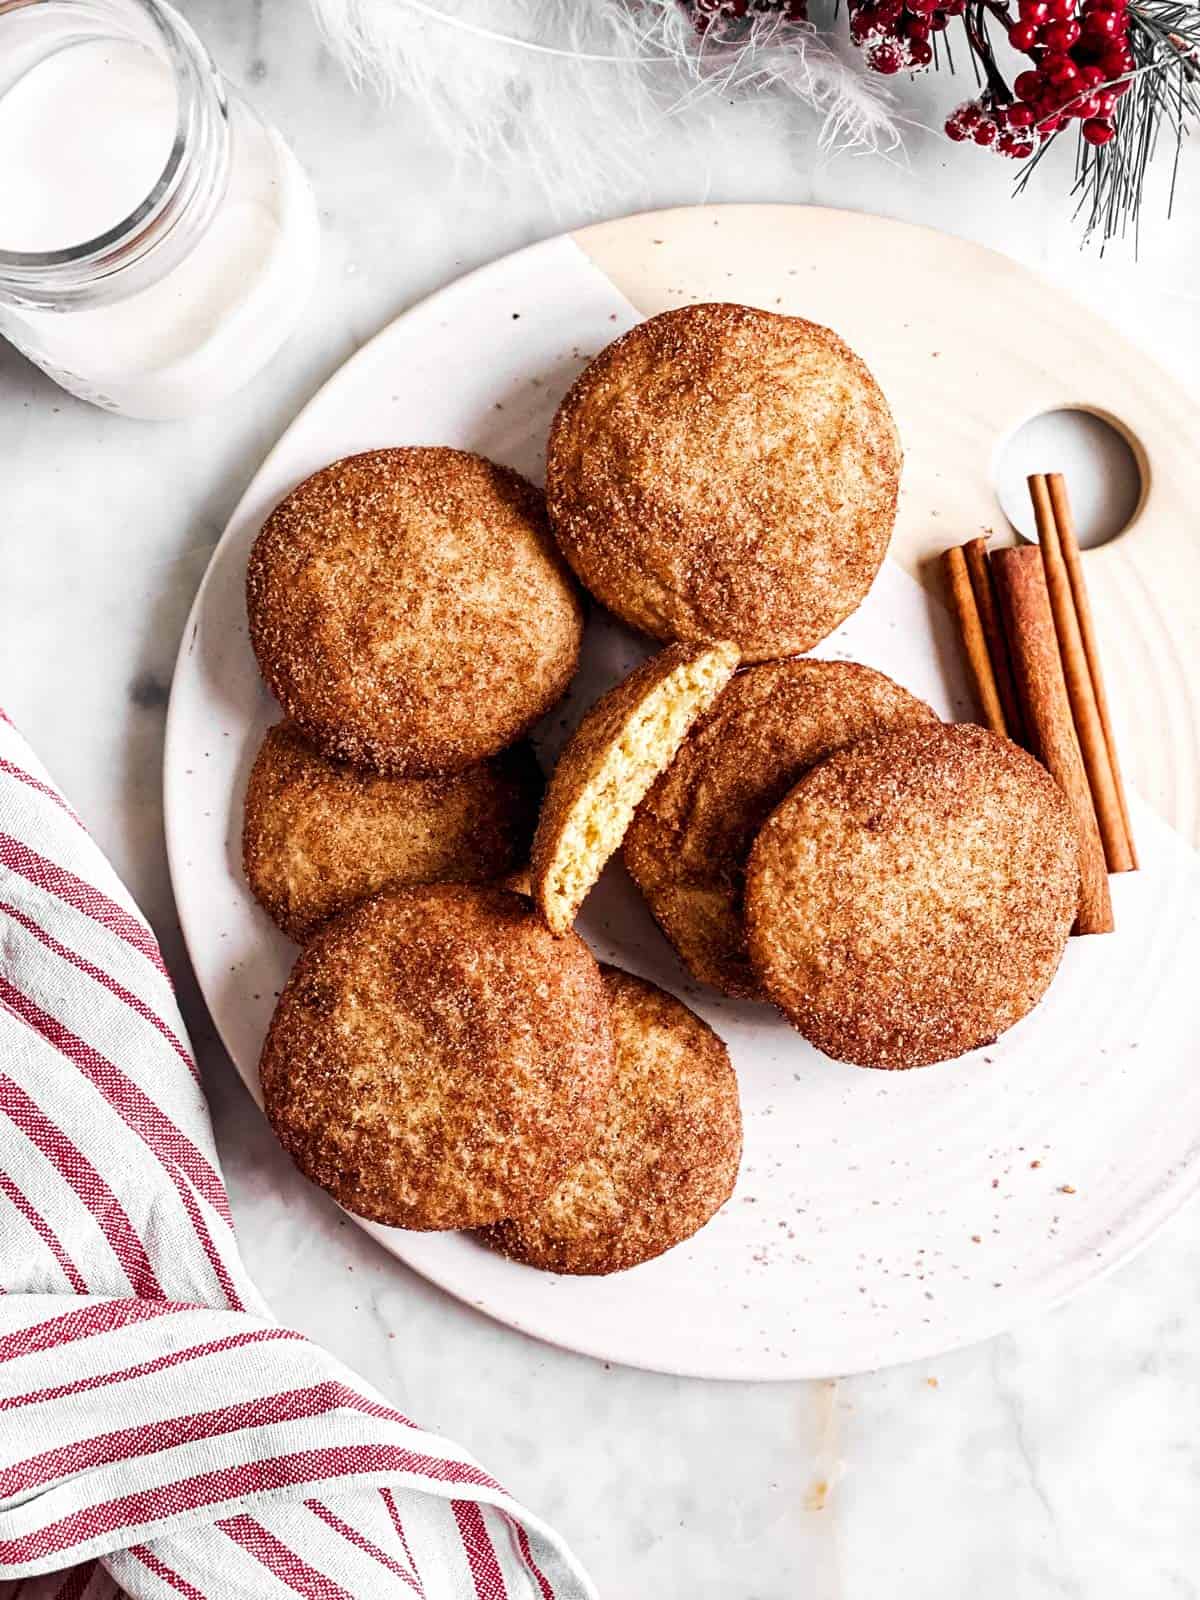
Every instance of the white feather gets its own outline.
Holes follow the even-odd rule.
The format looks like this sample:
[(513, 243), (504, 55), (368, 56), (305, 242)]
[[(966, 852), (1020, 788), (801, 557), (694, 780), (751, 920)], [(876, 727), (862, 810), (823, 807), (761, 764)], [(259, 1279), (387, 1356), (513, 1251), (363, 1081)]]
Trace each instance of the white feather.
[(641, 172), (653, 141), (670, 117), (701, 134), (706, 103), (767, 94), (803, 105), (818, 114), (820, 147), (888, 151), (900, 143), (890, 96), (880, 82), (846, 62), (812, 26), (766, 15), (732, 29), (715, 21), (701, 38), (676, 0), (312, 0), (329, 45), (355, 79), (387, 95), (404, 94), (418, 104), (433, 134), (464, 157), (529, 172), (563, 209), (596, 204)]

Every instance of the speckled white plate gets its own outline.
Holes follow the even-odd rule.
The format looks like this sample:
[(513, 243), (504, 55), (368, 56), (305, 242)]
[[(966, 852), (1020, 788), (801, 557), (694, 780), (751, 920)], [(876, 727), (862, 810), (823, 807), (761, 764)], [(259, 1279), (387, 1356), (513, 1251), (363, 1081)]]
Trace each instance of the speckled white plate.
[[(196, 974), (228, 1051), (256, 1095), (259, 1045), (295, 952), (253, 903), (240, 874), (241, 803), (247, 770), (276, 709), (256, 673), (244, 626), (243, 581), (247, 550), (267, 511), (298, 480), (343, 453), (401, 442), (470, 446), (540, 478), (545, 431), (556, 402), (588, 356), (641, 315), (687, 299), (734, 297), (810, 315), (836, 326), (876, 369), (896, 409), (910, 459), (894, 552), (863, 608), (819, 652), (856, 657), (892, 674), (946, 715), (968, 714), (945, 615), (913, 575), (923, 550), (969, 535), (994, 513), (989, 454), (1007, 431), (1044, 405), (1083, 401), (1121, 414), (1154, 476), (1138, 523), (1114, 545), (1088, 556), (1102, 628), (1120, 635), (1112, 654), (1117, 717), (1136, 728), (1128, 765), (1155, 803), (1134, 805), (1143, 871), (1113, 881), (1118, 933), (1072, 943), (1046, 1002), (994, 1047), (924, 1071), (886, 1076), (822, 1059), (768, 1010), (695, 992), (618, 866), (611, 866), (580, 923), (598, 953), (681, 992), (727, 1039), (740, 1076), (746, 1123), (745, 1163), (735, 1197), (702, 1234), (659, 1260), (605, 1280), (555, 1278), (502, 1260), (467, 1237), (368, 1229), (393, 1254), (456, 1295), (521, 1330), (602, 1358), (687, 1375), (765, 1379), (831, 1376), (933, 1354), (996, 1332), (1077, 1289), (1137, 1248), (1197, 1185), (1200, 1132), (1200, 865), (1178, 830), (1194, 813), (1197, 729), (1189, 688), (1194, 601), (1136, 573), (1138, 550), (1171, 538), (1170, 499), (1187, 484), (1186, 401), (1098, 322), (1002, 259), (955, 240), (874, 218), (793, 208), (696, 209), (636, 218), (543, 243), (470, 276), (401, 317), (354, 357), (303, 411), (261, 468), (231, 520), (196, 599), (176, 670), (168, 727), (165, 780), (168, 843), (175, 893)], [(614, 624), (594, 616), (572, 701), (546, 728), (547, 758), (583, 708), (646, 648)], [(862, 288), (864, 264), (884, 256), (942, 279), (929, 319), (911, 330)], [(1027, 358), (1000, 329), (979, 331), (963, 285), (999, 304), (1035, 303), (1046, 328)], [(1054, 339), (1087, 356), (1057, 362)], [(1150, 666), (1132, 672), (1134, 646)]]

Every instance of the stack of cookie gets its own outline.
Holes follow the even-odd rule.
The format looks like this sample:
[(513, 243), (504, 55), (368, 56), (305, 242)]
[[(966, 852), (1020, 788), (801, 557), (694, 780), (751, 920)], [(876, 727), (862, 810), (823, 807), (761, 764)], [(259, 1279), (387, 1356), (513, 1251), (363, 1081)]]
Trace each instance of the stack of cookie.
[[(302, 1171), (359, 1216), (414, 1229), (475, 1228), (506, 1253), (553, 1270), (602, 1274), (657, 1255), (702, 1226), (732, 1192), (742, 1148), (737, 1083), (722, 1041), (679, 1000), (628, 974), (601, 968), (569, 926), (588, 883), (574, 879), (543, 916), (522, 892), (545, 785), (526, 733), (561, 697), (577, 668), (583, 625), (582, 597), (551, 535), (541, 494), (508, 469), (450, 449), (390, 449), (337, 462), (300, 485), (274, 510), (255, 543), (246, 580), (251, 639), (264, 677), (286, 713), (259, 750), (244, 799), (243, 855), (248, 881), (264, 909), (303, 949), (277, 1007), (260, 1064), (264, 1099), (277, 1134)], [(642, 793), (738, 664), (730, 645), (666, 649), (612, 697), (609, 721), (593, 710), (592, 758), (581, 735), (571, 764), (591, 803), (599, 788)], [(577, 848), (603, 810), (563, 806), (560, 782), (541, 832)], [(597, 851), (596, 873), (623, 827)]]
[[(628, 974), (600, 968), (572, 927), (585, 895), (618, 848), (666, 934), (697, 978), (733, 996), (772, 1000), (818, 1048), (844, 1060), (894, 1068), (945, 1058), (991, 1038), (1033, 1005), (1055, 970), (1079, 891), (1075, 844), (1061, 795), (1032, 758), (979, 729), (944, 728), (926, 705), (868, 667), (799, 658), (859, 605), (882, 561), (895, 517), (901, 450), (885, 399), (864, 365), (832, 332), (801, 320), (735, 306), (691, 306), (647, 321), (601, 353), (562, 402), (549, 439), (546, 499), (513, 472), (465, 452), (438, 448), (383, 449), (335, 463), (296, 488), (265, 523), (246, 578), (251, 640), (264, 677), (286, 713), (260, 750), (245, 799), (244, 858), (251, 889), (280, 927), (304, 947), (278, 1005), (260, 1063), (264, 1098), (276, 1133), (304, 1172), (357, 1214), (404, 1228), (470, 1228), (514, 1258), (558, 1272), (604, 1273), (644, 1262), (700, 1228), (732, 1192), (742, 1146), (736, 1080), (722, 1041), (679, 1000)], [(563, 694), (577, 667), (584, 616), (576, 578), (619, 619), (665, 646), (586, 713), (545, 789), (526, 735)]]
[(702, 717), (638, 806), (624, 841), (624, 860), (667, 936), (697, 979), (735, 997), (772, 1000), (813, 1044), (836, 1059), (881, 1069), (931, 1064), (989, 1042), (1031, 1010), (1056, 972), (1079, 901), (1078, 843), (1064, 797), (1040, 763), (1011, 743), (972, 726), (944, 727), (927, 706), (884, 676), (858, 664), (800, 659), (860, 604), (876, 575), (894, 526), (902, 456), (887, 402), (865, 365), (830, 330), (744, 306), (685, 307), (642, 324), (607, 348), (579, 379), (558, 411), (548, 445), (547, 502), (558, 543), (586, 587), (628, 624), (663, 639), (731, 639), (747, 666)]

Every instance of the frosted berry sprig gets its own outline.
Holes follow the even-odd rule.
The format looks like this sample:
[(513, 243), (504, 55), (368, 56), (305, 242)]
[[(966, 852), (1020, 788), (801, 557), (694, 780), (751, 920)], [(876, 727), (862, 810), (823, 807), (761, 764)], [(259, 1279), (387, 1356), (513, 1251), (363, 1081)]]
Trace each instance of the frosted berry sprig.
[(933, 59), (933, 36), (946, 28), (951, 18), (962, 15), (966, 9), (966, 0), (849, 0), (849, 26), (852, 40), (865, 50), (867, 64), (872, 70), (887, 75), (928, 66)]
[(756, 18), (769, 16), (785, 23), (800, 23), (808, 20), (807, 0), (681, 0), (698, 34), (707, 33), (714, 24), (734, 25), (753, 22)]
[(1035, 64), (1015, 77), (1011, 95), (991, 83), (981, 98), (958, 107), (946, 120), (945, 131), (953, 141), (969, 140), (1017, 159), (1031, 156), (1039, 144), (1076, 119), (1084, 141), (1095, 148), (1109, 143), (1116, 132), (1114, 118), (1119, 100), (1129, 90), (1135, 62), (1130, 45), (1127, 0), (1050, 0), (1019, 0), (1018, 17), (1007, 22), (1009, 44)]
[[(1078, 120), (1083, 140), (1097, 148), (1114, 138), (1117, 102), (1128, 89), (1136, 61), (1131, 47), (1128, 0), (1016, 0), (1015, 16), (1007, 0), (849, 0), (850, 37), (864, 50), (868, 67), (884, 75), (926, 67), (934, 58), (933, 39), (954, 16), (964, 16), (968, 42), (987, 83), (980, 97), (952, 111), (945, 124), (946, 135), (959, 142), (969, 140), (1013, 158), (1025, 158), (1072, 120)], [(1004, 28), (1011, 47), (1034, 63), (1009, 88), (996, 63), (987, 34), (989, 16)]]
[(961, 105), (946, 119), (945, 130), (948, 137), (957, 142), (971, 140), (982, 147), (995, 149), (998, 153), (1013, 159), (1026, 159), (1034, 154), (1036, 147), (1036, 130), (1024, 120), (1024, 112), (1018, 112), (1018, 122), (1011, 122), (1008, 107), (990, 105), (981, 98)]
[[(981, 92), (945, 119), (948, 136), (1026, 163), (1014, 187), (1021, 192), (1052, 140), (1068, 128), (1076, 128), (1080, 142), (1070, 196), (1086, 234), (1103, 242), (1135, 232), (1153, 171), (1160, 171), (1168, 212), (1175, 200), (1179, 153), (1186, 137), (1200, 125), (1200, 0), (847, 0), (850, 32), (871, 70), (889, 76), (953, 61), (939, 45), (953, 17), (960, 18)], [(683, 12), (709, 41), (736, 46), (759, 38), (759, 23), (769, 18), (780, 26), (771, 35), (779, 43), (792, 23), (809, 32), (806, 0), (677, 0)], [(1006, 42), (1023, 68), (1014, 78), (1000, 68), (993, 45)], [(828, 25), (839, 6), (827, 0), (817, 22)], [(1156, 164), (1156, 151), (1169, 158)]]

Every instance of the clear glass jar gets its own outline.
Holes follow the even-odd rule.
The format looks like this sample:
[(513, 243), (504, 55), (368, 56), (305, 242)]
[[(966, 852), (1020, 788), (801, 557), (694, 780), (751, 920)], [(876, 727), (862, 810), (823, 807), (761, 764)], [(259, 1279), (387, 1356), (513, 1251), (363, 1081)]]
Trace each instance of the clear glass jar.
[(225, 82), (187, 21), (160, 0), (0, 0), (0, 332), (66, 389), (108, 410), (160, 419), (206, 409), (248, 381), (278, 349), (298, 322), (315, 283), (319, 245), (317, 213), (308, 180), (281, 137)]

